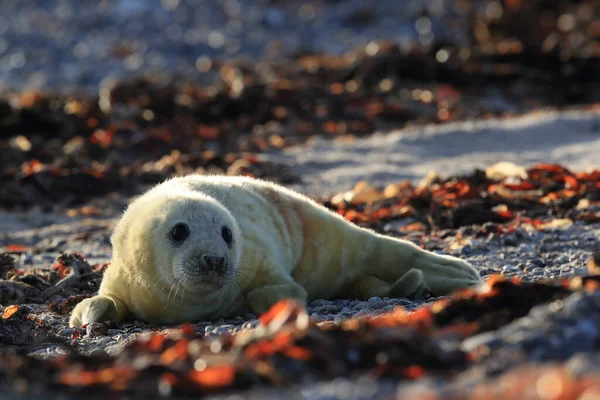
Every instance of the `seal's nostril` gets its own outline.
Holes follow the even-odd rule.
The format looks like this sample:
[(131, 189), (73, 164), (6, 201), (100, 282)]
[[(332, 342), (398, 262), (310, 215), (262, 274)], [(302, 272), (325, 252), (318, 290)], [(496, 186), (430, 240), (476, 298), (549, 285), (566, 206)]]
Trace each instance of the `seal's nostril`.
[(205, 261), (206, 265), (212, 269), (221, 270), (223, 269), (226, 263), (226, 258), (222, 256), (211, 256), (205, 255), (204, 254), (203, 259)]

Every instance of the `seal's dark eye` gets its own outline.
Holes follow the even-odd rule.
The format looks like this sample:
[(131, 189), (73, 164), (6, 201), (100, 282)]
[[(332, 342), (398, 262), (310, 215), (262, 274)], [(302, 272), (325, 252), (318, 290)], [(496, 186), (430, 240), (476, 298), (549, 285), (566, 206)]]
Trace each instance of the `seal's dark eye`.
[(224, 226), (223, 225), (221, 232), (223, 240), (230, 246), (233, 240), (233, 235), (231, 231), (228, 227)]
[(170, 236), (173, 241), (180, 242), (184, 241), (189, 235), (190, 233), (189, 228), (186, 224), (182, 223), (177, 223), (172, 229), (170, 233)]

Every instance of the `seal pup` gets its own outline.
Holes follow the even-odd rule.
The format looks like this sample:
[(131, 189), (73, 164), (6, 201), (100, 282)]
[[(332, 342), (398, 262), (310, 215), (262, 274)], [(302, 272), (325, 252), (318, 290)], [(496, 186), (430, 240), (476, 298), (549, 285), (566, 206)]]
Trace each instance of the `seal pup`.
[(375, 296), (419, 298), (425, 291), (444, 296), (454, 290), (479, 284), (482, 280), (477, 270), (465, 261), (446, 255), (438, 255), (422, 249), (411, 242), (382, 235), (354, 224), (307, 197), (277, 184), (248, 177), (190, 175), (170, 179), (148, 190), (129, 205), (118, 222), (111, 237), (113, 252), (111, 265), (106, 270), (98, 294), (79, 303), (72, 312), (70, 326), (109, 320), (117, 322), (130, 315), (154, 323), (170, 324), (235, 316), (245, 312), (261, 313), (283, 298), (293, 298), (304, 303), (314, 299), (348, 298), (365, 299)]

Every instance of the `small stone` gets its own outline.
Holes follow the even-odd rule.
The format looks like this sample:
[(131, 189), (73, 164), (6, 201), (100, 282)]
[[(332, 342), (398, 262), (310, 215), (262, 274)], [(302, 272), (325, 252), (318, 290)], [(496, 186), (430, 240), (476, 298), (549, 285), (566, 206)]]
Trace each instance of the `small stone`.
[(98, 322), (93, 322), (89, 324), (88, 324), (86, 328), (86, 332), (88, 336), (92, 338), (100, 336), (106, 336), (108, 333), (108, 327), (106, 324)]
[(531, 264), (529, 265), (528, 265), (524, 268), (524, 272), (529, 273), (536, 269), (540, 269), (539, 268), (537, 265)]
[(482, 346), (492, 347), (493, 346), (502, 343), (496, 332), (486, 332), (484, 333), (478, 334), (464, 340), (461, 345), (461, 349), (464, 351), (469, 352), (473, 351)]
[(463, 226), (458, 229), (458, 233), (462, 235), (463, 236), (470, 236), (474, 234), (475, 233), (473, 228), (469, 226)]
[(362, 309), (364, 310), (360, 310), (356, 313), (355, 313), (353, 317), (356, 318), (358, 318), (364, 316), (371, 315), (371, 314), (370, 310), (366, 309)]
[(395, 306), (412, 306), (413, 304), (414, 303), (407, 299), (390, 299), (389, 303), (390, 303)]
[(521, 254), (527, 254), (530, 256), (533, 254), (535, 254), (535, 246), (529, 243), (523, 243), (521, 242), (518, 247), (518, 251), (517, 252)]
[(230, 330), (226, 327), (228, 326), (219, 326), (212, 332), (218, 335), (225, 335), (230, 333)]
[(569, 257), (566, 255), (564, 255), (562, 256), (556, 260), (556, 263), (561, 264), (565, 264), (569, 262)]
[(506, 235), (503, 239), (503, 243), (506, 247), (507, 246), (515, 247), (519, 245), (519, 241), (515, 235), (509, 234), (510, 235)]
[(546, 271), (545, 269), (541, 268), (534, 268), (530, 273), (531, 275), (536, 276), (544, 275)]
[(525, 229), (521, 228), (517, 228), (517, 229), (515, 232), (516, 239), (517, 238), (521, 240), (519, 241), (531, 241), (531, 237), (529, 233)]
[(64, 336), (69, 337), (73, 335), (74, 329), (72, 328), (65, 328), (58, 332), (58, 336)]
[(516, 273), (520, 272), (520, 269), (517, 267), (513, 265), (507, 264), (509, 265), (504, 265), (502, 268), (502, 272), (505, 273)]
[[(439, 236), (441, 239), (445, 239), (447, 238), (456, 236), (456, 231), (452, 229), (446, 229), (439, 232)], [(440, 250), (436, 250), (435, 252), (439, 254), (440, 253), (444, 253), (444, 252)]]
[(368, 299), (368, 303), (373, 303), (381, 301), (381, 299), (382, 298), (374, 296), (376, 297), (372, 297)]
[(91, 356), (106, 356), (107, 354), (107, 353), (104, 349), (100, 348), (95, 348), (91, 350), (89, 354)]
[(483, 268), (479, 270), (481, 276), (485, 276), (489, 275), (496, 274), (499, 272), (495, 270), (490, 268)]
[(369, 307), (372, 309), (380, 309), (385, 307), (389, 304), (388, 303), (382, 300), (375, 301), (371, 302), (369, 299)]
[(536, 258), (529, 261), (530, 263), (535, 265), (539, 267), (544, 267), (545, 265), (544, 261), (543, 260), (539, 258)]
[(257, 320), (253, 320), (251, 321), (247, 321), (242, 324), (241, 329), (251, 329), (255, 328), (259, 325), (259, 321)]
[(345, 307), (338, 313), (341, 314), (343, 316), (348, 318), (353, 316), (355, 313), (355, 311), (347, 307)]

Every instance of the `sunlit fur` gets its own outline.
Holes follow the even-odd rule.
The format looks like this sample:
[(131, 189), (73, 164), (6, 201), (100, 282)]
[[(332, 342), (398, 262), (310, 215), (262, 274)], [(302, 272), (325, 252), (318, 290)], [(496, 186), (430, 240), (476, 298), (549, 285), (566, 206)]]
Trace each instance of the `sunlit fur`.
[[(160, 323), (174, 323), (227, 317), (249, 311), (261, 313), (278, 300), (289, 297), (304, 301), (320, 298), (334, 298), (342, 295), (358, 298), (409, 295), (420, 280), (436, 294), (445, 294), (455, 289), (480, 283), (479, 273), (467, 263), (454, 257), (437, 255), (423, 250), (410, 242), (385, 236), (352, 224), (305, 196), (270, 182), (244, 177), (190, 175), (169, 180), (153, 188), (132, 202), (118, 223), (112, 236), (113, 252), (112, 263), (106, 272), (98, 295), (79, 304), (73, 312), (70, 323), (74, 326), (94, 321), (112, 319), (117, 321), (130, 314), (148, 321)], [(207, 280), (196, 262), (202, 254), (227, 256), (228, 264), (226, 272)], [(175, 246), (167, 237), (173, 226), (181, 221), (189, 225), (190, 235), (181, 246)], [(232, 231), (234, 239), (230, 249), (221, 236), (221, 228), (225, 225)], [(412, 269), (422, 272), (405, 275), (411, 279), (399, 280)]]

